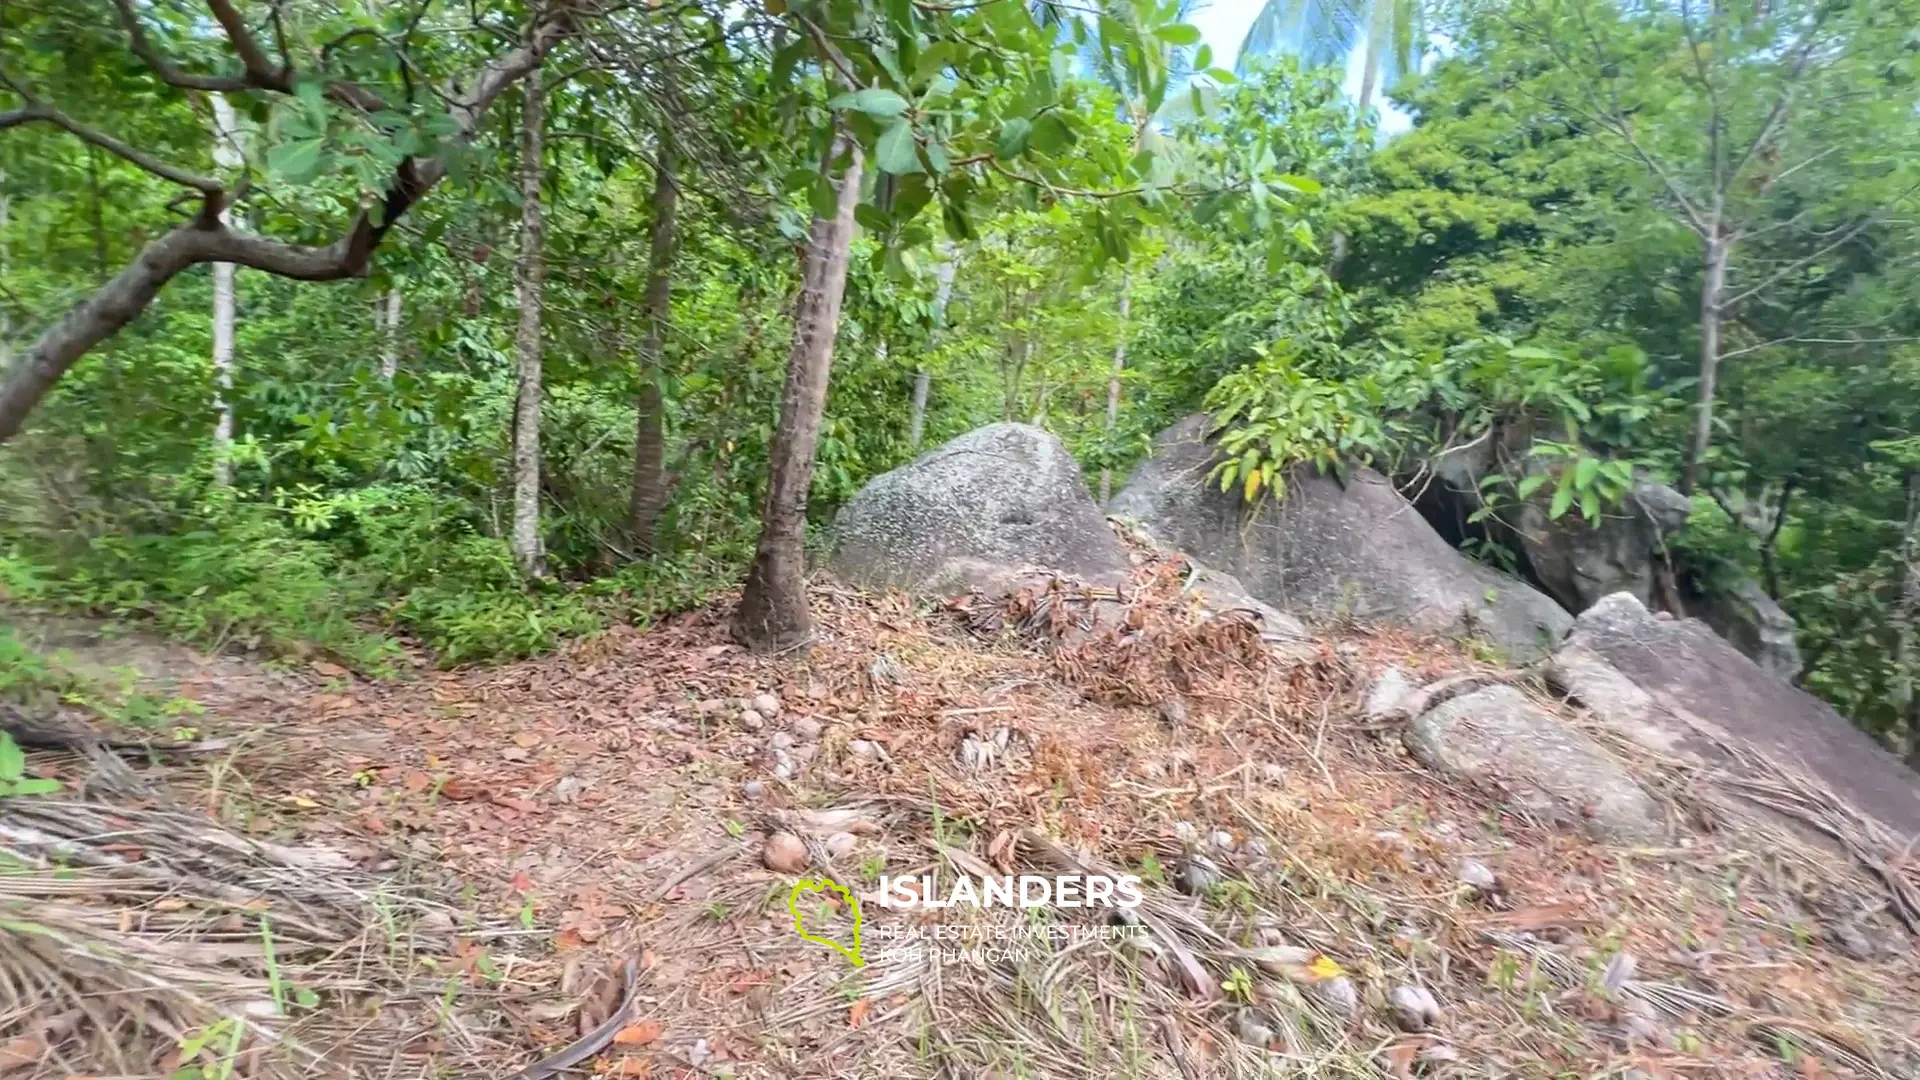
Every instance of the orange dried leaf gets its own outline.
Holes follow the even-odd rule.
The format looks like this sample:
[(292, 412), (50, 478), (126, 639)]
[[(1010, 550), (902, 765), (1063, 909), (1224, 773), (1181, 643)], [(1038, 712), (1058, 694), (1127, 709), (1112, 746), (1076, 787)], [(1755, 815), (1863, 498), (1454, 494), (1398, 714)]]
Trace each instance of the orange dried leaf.
[(871, 1009), (871, 1003), (869, 999), (861, 998), (852, 1003), (849, 1016), (849, 1024), (851, 1028), (857, 1029), (862, 1025)]
[(613, 1044), (623, 1046), (642, 1046), (650, 1044), (658, 1039), (663, 1032), (663, 1026), (658, 1020), (644, 1020), (619, 1030), (613, 1037)]

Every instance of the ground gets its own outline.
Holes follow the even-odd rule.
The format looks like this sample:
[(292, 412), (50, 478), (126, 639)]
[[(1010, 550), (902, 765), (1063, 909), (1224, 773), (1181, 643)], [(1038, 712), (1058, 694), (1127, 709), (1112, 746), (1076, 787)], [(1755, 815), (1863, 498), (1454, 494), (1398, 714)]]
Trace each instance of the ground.
[[(1393, 721), (1364, 717), (1369, 679), (1392, 662), (1424, 678), (1488, 670), (1451, 644), (1356, 629), (1328, 634), (1310, 657), (1273, 658), (1244, 624), (1199, 616), (1178, 589), (1179, 566), (1147, 557), (1101, 631), (1075, 625), (1089, 606), (1064, 589), (935, 605), (816, 586), (817, 642), (804, 655), (752, 656), (727, 640), (725, 599), (645, 631), (621, 628), (538, 661), (371, 684), (325, 662), (274, 667), (60, 633), (83, 667), (136, 658), (157, 694), (181, 703), (162, 724), (195, 747), (135, 766), (147, 786), (93, 784), (75, 755), (35, 754), (31, 765), (68, 783), (68, 810), (21, 818), (23, 800), (0, 799), (0, 834), (30, 884), (0, 891), (0, 933), (42, 949), (43, 969), (0, 967), (0, 1076), (92, 1073), (221, 1075), (560, 1076), (554, 1056), (584, 1038), (576, 1075), (1098, 1077), (1321, 1075), (1745, 1076), (1910, 1075), (1920, 1062), (1920, 967), (1876, 880), (1842, 856), (1779, 834), (1727, 827), (1683, 775), (1641, 762), (1674, 815), (1670, 845), (1611, 848), (1537, 825), (1492, 791), (1458, 791), (1422, 771), (1402, 750)], [(1140, 875), (1147, 901), (1119, 927), (1085, 911), (893, 910), (874, 902), (877, 876), (1107, 871)], [(862, 898), (864, 967), (796, 932), (788, 905), (796, 876), (763, 865), (764, 838), (781, 830), (802, 838), (810, 876), (829, 876)], [(132, 1014), (98, 1017), (79, 1003), (119, 969), (73, 963), (185, 941), (202, 949), (151, 980), (204, 988), (168, 1006), (175, 1031), (141, 1036)], [(1029, 937), (1017, 956), (910, 956), (898, 935), (1050, 923), (1079, 936)], [(162, 833), (222, 829), (269, 846), (232, 856), (243, 885), (216, 887), (210, 861), (163, 889), (152, 868), (188, 866)], [(92, 873), (147, 885), (61, 894), (32, 829), (96, 843)], [(811, 930), (847, 941), (850, 911), (808, 900), (800, 914)], [(194, 1003), (250, 1016), (247, 1028), (187, 1028)], [(75, 1005), (21, 991), (64, 963)], [(73, 1019), (83, 1013), (120, 1032), (117, 1063)], [(778, 715), (745, 714), (755, 697), (771, 694)], [(99, 834), (147, 835), (99, 847)]]

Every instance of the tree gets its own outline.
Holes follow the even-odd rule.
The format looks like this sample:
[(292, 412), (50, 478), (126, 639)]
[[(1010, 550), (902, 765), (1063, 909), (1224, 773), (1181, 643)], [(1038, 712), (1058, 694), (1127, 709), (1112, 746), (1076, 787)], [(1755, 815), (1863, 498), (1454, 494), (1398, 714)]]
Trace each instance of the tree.
[[(232, 474), (231, 447), (234, 428), (234, 414), (231, 399), (236, 309), (236, 266), (228, 262), (217, 262), (212, 267), (213, 299), (211, 360), (215, 375), (215, 407), (217, 418), (214, 434), (214, 478), (216, 485), (223, 487), (230, 485)], [(223, 174), (230, 174), (243, 164), (244, 157), (238, 142), (240, 136), (237, 116), (224, 94), (215, 93), (211, 96), (213, 123), (213, 161)], [(231, 227), (231, 211), (226, 209), (221, 215), (221, 225)]]
[(845, 157), (833, 216), (815, 216), (805, 254), (778, 429), (771, 450), (761, 532), (735, 620), (735, 635), (755, 649), (769, 651), (799, 647), (811, 638), (811, 619), (804, 584), (804, 539), (807, 501), (836, 336), (860, 194), (863, 154), (857, 141), (837, 138), (823, 165), (823, 174), (837, 158)]
[(671, 320), (672, 267), (678, 197), (676, 170), (677, 159), (670, 127), (662, 123), (656, 156), (648, 246), (648, 272), (641, 306), (645, 332), (639, 351), (637, 419), (628, 525), (638, 552), (650, 555), (658, 549), (657, 520), (667, 501), (668, 487), (665, 471), (665, 402), (660, 388), (664, 377), (661, 360), (664, 337)]
[(543, 397), (542, 370), (542, 308), (545, 278), (545, 229), (542, 210), (542, 187), (544, 176), (545, 95), (542, 87), (541, 68), (538, 63), (523, 78), (523, 105), (520, 174), (520, 250), (516, 261), (515, 278), (519, 315), (516, 337), (517, 383), (513, 427), (513, 496), (511, 546), (521, 573), (530, 579), (548, 575), (540, 522), (541, 474), (540, 440)]
[[(1502, 36), (1519, 47), (1502, 55), (1522, 93), (1584, 127), (1605, 134), (1645, 169), (1653, 201), (1694, 235), (1699, 246), (1698, 349), (1694, 419), (1680, 480), (1683, 492), (1700, 488), (1714, 434), (1714, 409), (1728, 322), (1775, 287), (1857, 242), (1920, 190), (1894, 133), (1912, 134), (1916, 103), (1905, 31), (1916, 15), (1910, 4), (1852, 5), (1813, 0), (1748, 4), (1681, 4), (1640, 13), (1607, 0), (1525, 0), (1509, 8), (1489, 7), (1475, 16), (1497, 45)], [(1798, 249), (1784, 260), (1765, 264), (1740, 258), (1764, 236), (1776, 251), (1783, 240)], [(1853, 195), (1837, 207), (1814, 187), (1838, 184)]]
[[(177, 163), (164, 150), (141, 148), (73, 116), (10, 72), (0, 72), (0, 83), (22, 101), (19, 107), (0, 114), (0, 131), (31, 123), (54, 125), (98, 149), (185, 191), (200, 206), (193, 217), (146, 244), (135, 260), (41, 335), (0, 382), (0, 443), (18, 434), (34, 407), (80, 357), (135, 319), (169, 281), (192, 265), (227, 262), (302, 281), (336, 280), (365, 274), (370, 255), (412, 207), (448, 174), (454, 153), (472, 139), (492, 102), (589, 14), (570, 2), (556, 5), (526, 29), (514, 46), (459, 72), (448, 71), (429, 106), (395, 99), (348, 74), (327, 69), (327, 50), (300, 48), (299, 55), (319, 55), (318, 68), (296, 66), (292, 43), (281, 39), (276, 59), (232, 0), (207, 0), (207, 9), (242, 69), (238, 75), (206, 75), (178, 67), (145, 26), (133, 0), (114, 0), (130, 50), (146, 67), (141, 89), (173, 94), (254, 92), (301, 103), (322, 117), (344, 117), (364, 131), (374, 130), (368, 118), (380, 113), (408, 118), (402, 132), (362, 139), (370, 152), (360, 159), (385, 168), (376, 197), (360, 208), (332, 242), (317, 246), (240, 233), (222, 218), (249, 190)], [(304, 181), (348, 159), (312, 135), (276, 148), (282, 172)]]
[(1427, 47), (1428, 32), (1423, 0), (1269, 0), (1256, 15), (1241, 46), (1236, 66), (1245, 73), (1251, 61), (1284, 52), (1298, 56), (1304, 68), (1346, 63), (1357, 46), (1364, 46), (1362, 81), (1356, 99), (1360, 115), (1364, 118), (1380, 85), (1390, 87), (1402, 76), (1416, 72)]

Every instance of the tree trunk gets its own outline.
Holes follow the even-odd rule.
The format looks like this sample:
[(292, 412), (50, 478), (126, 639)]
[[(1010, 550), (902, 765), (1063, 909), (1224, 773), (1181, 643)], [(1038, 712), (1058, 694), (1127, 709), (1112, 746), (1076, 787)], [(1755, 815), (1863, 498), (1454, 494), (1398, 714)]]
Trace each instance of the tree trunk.
[[(937, 285), (933, 306), (933, 334), (930, 346), (937, 345), (945, 329), (945, 315), (957, 270), (957, 263), (950, 250), (943, 250), (944, 256), (937, 266), (935, 273)], [(913, 385), (910, 418), (910, 446), (917, 450), (923, 441), (926, 409), (930, 387), (930, 374), (924, 367), (916, 371)]]
[(542, 214), (544, 99), (541, 68), (536, 67), (526, 75), (520, 176), (522, 200), (520, 250), (516, 266), (516, 289), (519, 299), (519, 319), (517, 332), (518, 387), (513, 430), (513, 500), (510, 545), (521, 574), (531, 579), (547, 575), (540, 525), (540, 424), (542, 408), (542, 324), (544, 224)]
[(917, 450), (923, 442), (926, 410), (930, 386), (930, 373), (923, 369), (915, 372), (911, 401), (910, 424), (910, 447)]
[[(1118, 309), (1119, 334), (1114, 350), (1107, 392), (1105, 429), (1109, 442), (1116, 427), (1121, 400), (1122, 386), (1121, 380), (1126, 358), (1128, 329), (1131, 305), (1131, 269), (1123, 271)], [(1100, 475), (1099, 500), (1103, 507), (1111, 498), (1112, 474), (1110, 468), (1103, 468)]]
[(659, 517), (667, 501), (664, 408), (661, 362), (664, 336), (671, 319), (671, 270), (676, 234), (677, 193), (674, 174), (676, 160), (671, 138), (663, 127), (658, 153), (649, 240), (649, 273), (642, 302), (646, 333), (640, 345), (638, 370), (637, 423), (628, 524), (637, 553), (650, 555), (657, 550)]
[(757, 651), (777, 651), (804, 644), (812, 634), (804, 578), (804, 536), (806, 507), (848, 266), (863, 163), (860, 146), (848, 138), (850, 161), (841, 183), (835, 218), (814, 218), (803, 271), (778, 428), (770, 452), (770, 471), (759, 541), (734, 626), (735, 637)]
[(384, 311), (379, 323), (382, 335), (382, 348), (380, 370), (381, 377), (389, 383), (396, 376), (399, 354), (400, 327), (403, 304), (403, 294), (398, 285), (394, 284), (389, 289), (384, 299)]
[[(213, 438), (215, 485), (229, 487), (232, 477), (231, 447), (234, 429), (234, 415), (231, 396), (236, 310), (236, 263), (216, 262), (211, 267), (213, 300), (211, 339), (211, 358), (214, 374), (214, 404), (216, 421)], [(224, 94), (215, 93), (211, 95), (213, 118), (213, 160), (223, 174), (240, 167), (244, 159), (238, 144), (239, 134), (237, 116)], [(223, 209), (219, 217), (223, 224), (231, 225), (230, 211)]]
[(1680, 488), (1683, 494), (1691, 495), (1696, 489), (1701, 468), (1712, 439), (1712, 417), (1721, 344), (1722, 301), (1724, 296), (1730, 249), (1728, 240), (1716, 232), (1704, 238), (1703, 276), (1700, 319), (1701, 336), (1696, 408), (1691, 442), (1686, 456)]

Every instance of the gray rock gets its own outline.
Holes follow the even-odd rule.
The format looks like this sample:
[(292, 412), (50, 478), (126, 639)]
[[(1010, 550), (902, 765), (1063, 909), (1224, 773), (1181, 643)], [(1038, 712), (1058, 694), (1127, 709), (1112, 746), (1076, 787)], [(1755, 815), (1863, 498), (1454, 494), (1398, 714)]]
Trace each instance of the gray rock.
[(1801, 672), (1803, 662), (1797, 643), (1797, 624), (1752, 578), (1742, 577), (1735, 586), (1709, 592), (1699, 612), (1700, 618), (1765, 671), (1784, 681), (1790, 681)]
[(1466, 858), (1461, 861), (1458, 872), (1458, 878), (1460, 882), (1482, 892), (1494, 892), (1498, 887), (1498, 879), (1493, 871), (1477, 859)]
[(1313, 620), (1352, 618), (1393, 623), (1424, 631), (1481, 637), (1520, 657), (1537, 657), (1564, 633), (1572, 619), (1560, 606), (1523, 583), (1466, 558), (1441, 538), (1383, 476), (1357, 467), (1346, 484), (1308, 470), (1295, 470), (1282, 501), (1264, 500), (1250, 512), (1238, 495), (1205, 481), (1218, 457), (1206, 436), (1212, 420), (1198, 413), (1160, 435), (1150, 456), (1109, 507), (1115, 515), (1135, 519), (1147, 534), (1235, 577), (1255, 597), (1284, 611)]
[(1656, 618), (1631, 594), (1617, 592), (1580, 615), (1574, 630), (1549, 666), (1549, 674), (1601, 720), (1638, 739), (1650, 728), (1682, 751), (1713, 761), (1724, 761), (1723, 740), (1749, 743), (1778, 761), (1807, 772), (1860, 811), (1875, 817), (1899, 835), (1920, 834), (1920, 777), (1825, 703), (1767, 672), (1699, 620)]
[(1655, 569), (1666, 538), (1683, 528), (1691, 508), (1686, 497), (1664, 484), (1643, 480), (1630, 491), (1623, 506), (1609, 509), (1597, 524), (1572, 511), (1553, 521), (1547, 514), (1551, 485), (1520, 506), (1516, 519), (1520, 541), (1535, 577), (1549, 594), (1571, 611), (1582, 611), (1612, 592), (1629, 591), (1644, 602), (1650, 602), (1655, 580)]
[(1414, 688), (1403, 669), (1396, 665), (1390, 665), (1376, 676), (1369, 687), (1364, 704), (1364, 715), (1371, 720), (1381, 720), (1394, 715), (1401, 705), (1412, 695)]
[(1580, 828), (1596, 838), (1615, 843), (1658, 840), (1664, 833), (1658, 804), (1632, 777), (1624, 765), (1593, 740), (1556, 717), (1510, 686), (1492, 686), (1452, 699), (1414, 718), (1403, 738), (1416, 759), (1443, 774), (1499, 788), (1534, 815), (1552, 823)]
[(1436, 1024), (1441, 1016), (1440, 1006), (1431, 993), (1423, 987), (1403, 985), (1395, 988), (1389, 995), (1389, 1003), (1397, 1026), (1408, 1032), (1422, 1032)]
[(967, 433), (905, 465), (873, 479), (842, 508), (834, 522), (829, 569), (846, 581), (869, 586), (895, 586), (923, 592), (948, 592), (972, 586), (991, 587), (996, 580), (1029, 566), (1049, 567), (1094, 582), (1114, 582), (1127, 575), (1127, 555), (1091, 497), (1078, 465), (1057, 437), (1029, 424), (999, 423)]

